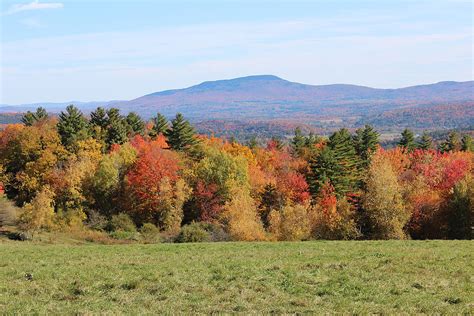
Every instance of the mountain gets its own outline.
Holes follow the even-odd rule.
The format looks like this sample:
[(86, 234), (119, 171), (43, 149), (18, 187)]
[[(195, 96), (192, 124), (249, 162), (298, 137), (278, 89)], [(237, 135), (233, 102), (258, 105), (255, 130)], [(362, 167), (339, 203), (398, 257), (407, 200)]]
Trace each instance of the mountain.
[(225, 80), (209, 81), (183, 89), (168, 90), (149, 94), (129, 101), (90, 102), (86, 103), (74, 102), (49, 104), (42, 103), (19, 106), (0, 107), (0, 112), (10, 112), (30, 110), (40, 105), (46, 107), (49, 112), (56, 112), (63, 110), (69, 103), (74, 103), (86, 113), (97, 106), (118, 107), (124, 112), (134, 111), (147, 119), (159, 112), (171, 118), (179, 111), (194, 122), (214, 120), (241, 121), (254, 121), (284, 120), (290, 123), (304, 123), (319, 128), (327, 128), (341, 126), (357, 126), (367, 123), (379, 126), (400, 128), (404, 126), (408, 127), (416, 119), (416, 126), (422, 128), (440, 127), (449, 128), (474, 126), (473, 110), (474, 106), (474, 81), (460, 82), (448, 81), (396, 89), (380, 89), (347, 84), (313, 85), (302, 84), (288, 81), (273, 75), (259, 75)]
[(339, 116), (365, 115), (386, 110), (392, 110), (416, 106), (423, 106), (434, 104), (473, 101), (474, 81), (462, 82), (447, 82), (396, 89), (379, 89), (361, 86), (344, 84), (320, 85), (309, 85), (292, 82), (270, 75), (260, 75), (227, 80), (209, 81), (187, 88), (157, 92), (146, 95), (133, 100), (119, 103), (119, 107), (126, 111), (135, 111), (149, 117), (157, 112), (167, 115), (173, 115), (178, 111), (193, 119), (224, 118), (254, 119), (285, 118), (289, 116), (310, 118)]

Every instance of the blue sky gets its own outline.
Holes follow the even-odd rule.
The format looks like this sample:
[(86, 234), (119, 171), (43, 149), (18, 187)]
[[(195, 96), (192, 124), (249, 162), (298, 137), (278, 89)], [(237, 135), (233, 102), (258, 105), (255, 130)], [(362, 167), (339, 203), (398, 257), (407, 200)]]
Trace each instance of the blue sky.
[(473, 79), (473, 6), (471, 0), (389, 1), (337, 1), (227, 1), (163, 1), (67, 0), (21, 1), (1, 0), (1, 80), (0, 103), (8, 104), (51, 102), (132, 99), (145, 94), (166, 89), (186, 87), (203, 81), (223, 79), (256, 74), (273, 74), (292, 81), (311, 84), (349, 83), (384, 88), (393, 88), (449, 80), (464, 81)]

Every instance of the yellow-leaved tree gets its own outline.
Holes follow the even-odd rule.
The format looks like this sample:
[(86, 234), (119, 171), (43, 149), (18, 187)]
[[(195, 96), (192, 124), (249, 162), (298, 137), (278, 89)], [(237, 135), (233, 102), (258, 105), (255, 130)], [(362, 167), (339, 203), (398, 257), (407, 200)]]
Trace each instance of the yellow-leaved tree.
[(54, 194), (52, 190), (47, 186), (43, 186), (43, 187), (32, 200), (31, 202), (24, 205), (22, 214), (20, 216), (18, 225), (21, 230), (28, 232), (32, 234), (37, 231), (41, 229), (49, 229), (53, 227), (54, 223), (54, 218), (55, 214), (54, 209)]
[(405, 239), (406, 235), (403, 229), (410, 217), (410, 213), (405, 207), (402, 196), (401, 189), (391, 163), (385, 156), (378, 154), (374, 155), (369, 168), (366, 180), (366, 189), (363, 198), (363, 206), (369, 220), (371, 229), (372, 237), (378, 239)]
[(276, 210), (272, 210), (269, 215), (269, 231), (274, 234), (277, 240), (284, 240), (291, 241), (304, 240), (309, 238), (311, 233), (311, 229), (307, 206), (299, 204), (294, 205), (285, 205), (281, 211)]
[(231, 190), (231, 200), (225, 204), (224, 210), (222, 217), (227, 227), (228, 232), (233, 240), (248, 241), (263, 240), (265, 239), (265, 235), (262, 223), (258, 215), (255, 202), (251, 196), (249, 190), (240, 186), (234, 186)]

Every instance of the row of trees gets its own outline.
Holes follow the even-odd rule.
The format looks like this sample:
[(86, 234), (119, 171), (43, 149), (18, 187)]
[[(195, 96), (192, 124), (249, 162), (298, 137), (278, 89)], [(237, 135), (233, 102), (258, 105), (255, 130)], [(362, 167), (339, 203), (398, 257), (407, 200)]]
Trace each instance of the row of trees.
[(180, 236), (181, 240), (196, 240), (197, 236), (211, 236), (216, 240), (303, 240), (312, 239), (471, 238), (472, 216), (474, 206), (473, 155), (471, 147), (439, 150), (411, 147), (408, 133), (404, 131), (399, 148), (382, 150), (378, 144), (379, 134), (369, 125), (352, 134), (346, 129), (339, 130), (326, 139), (313, 135), (304, 135), (298, 128), (289, 145), (273, 138), (264, 146), (253, 144), (245, 145), (223, 139), (196, 135), (191, 125), (179, 113), (170, 123), (160, 114), (147, 123), (134, 113), (122, 116), (117, 109), (97, 109), (87, 119), (75, 106), (70, 106), (57, 117), (50, 117), (41, 109), (25, 115), (22, 124), (10, 125), (0, 133), (0, 175), (7, 197), (22, 208), (18, 226), (25, 230), (62, 229), (128, 230), (137, 227), (148, 231), (152, 226), (167, 236)]
[[(461, 139), (459, 134), (455, 131), (450, 131), (446, 139), (438, 145), (438, 150), (442, 152), (467, 151), (474, 152), (474, 143), (472, 137), (468, 134), (464, 134)], [(426, 132), (421, 135), (417, 141), (413, 132), (409, 129), (405, 129), (401, 134), (401, 138), (398, 145), (404, 148), (410, 152), (416, 149), (430, 150), (436, 147), (432, 137)]]

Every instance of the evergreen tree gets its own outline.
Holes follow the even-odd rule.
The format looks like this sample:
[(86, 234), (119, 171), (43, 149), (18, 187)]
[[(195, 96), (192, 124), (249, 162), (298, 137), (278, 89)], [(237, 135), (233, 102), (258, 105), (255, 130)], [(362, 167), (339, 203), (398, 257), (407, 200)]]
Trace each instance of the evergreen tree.
[(307, 180), (313, 200), (317, 198), (322, 187), (327, 183), (332, 182), (333, 179), (336, 179), (336, 175), (342, 173), (341, 167), (338, 163), (333, 151), (326, 145), (323, 149), (310, 160), (310, 171), (307, 177)]
[(161, 134), (165, 135), (169, 129), (168, 122), (165, 116), (159, 113), (158, 112), (157, 116), (153, 119), (153, 127), (150, 132), (150, 136), (154, 138), (160, 134)]
[(402, 132), (401, 137), (402, 135), (401, 139), (398, 144), (399, 146), (404, 148), (408, 151), (410, 152), (414, 150), (416, 146), (414, 138), (414, 135), (412, 131), (408, 129), (406, 129)]
[(316, 135), (312, 132), (310, 132), (308, 136), (305, 139), (305, 146), (308, 147), (312, 147), (316, 144), (321, 141), (321, 138)]
[(361, 184), (361, 178), (359, 170), (361, 161), (357, 155), (351, 133), (346, 129), (344, 128), (330, 135), (328, 146), (333, 152), (338, 166), (335, 170), (337, 171), (331, 179), (331, 183), (334, 187), (338, 196), (341, 196), (358, 188)]
[(22, 122), (27, 126), (31, 126), (35, 123), (37, 122), (48, 118), (48, 115), (45, 109), (41, 107), (38, 107), (34, 113), (30, 111), (26, 111), (28, 112), (22, 117)]
[(297, 156), (301, 156), (303, 150), (306, 145), (306, 140), (300, 128), (298, 127), (297, 127), (294, 132), (294, 136), (291, 142), (291, 146), (294, 154)]
[(95, 111), (91, 112), (90, 117), (89, 124), (93, 138), (97, 140), (102, 144), (103, 150), (106, 148), (105, 143), (107, 134), (108, 122), (107, 113), (105, 109), (99, 106)]
[(470, 152), (474, 152), (474, 144), (473, 140), (471, 136), (467, 134), (465, 134), (462, 139), (461, 144), (462, 142), (461, 149), (463, 151)]
[(103, 130), (107, 130), (108, 122), (107, 113), (105, 109), (101, 107), (98, 107), (95, 111), (91, 112), (89, 124), (93, 127), (99, 127)]
[(418, 140), (417, 148), (425, 150), (428, 150), (433, 148), (433, 140), (425, 130), (422, 135), (419, 141)]
[(249, 148), (253, 150), (254, 149), (258, 147), (258, 142), (255, 136), (252, 136), (248, 142), (246, 144)]
[(461, 144), (460, 142), (458, 133), (454, 131), (451, 131), (448, 135), (446, 140), (442, 143), (440, 147), (440, 151), (445, 152), (452, 152), (457, 151), (461, 149)]
[(113, 144), (121, 144), (125, 143), (128, 139), (127, 134), (128, 130), (127, 125), (124, 119), (120, 114), (119, 110), (115, 108), (112, 108), (107, 111), (108, 121), (109, 125), (108, 126), (106, 138), (106, 142), (109, 147)]
[(78, 108), (73, 105), (69, 105), (66, 109), (66, 112), (61, 112), (59, 115), (59, 120), (57, 124), (58, 133), (60, 134), (62, 144), (68, 149), (72, 149), (72, 147), (77, 141), (86, 139), (89, 136), (88, 123), (82, 113)]
[(171, 129), (167, 132), (165, 136), (167, 136), (169, 145), (172, 149), (180, 151), (185, 149), (197, 143), (197, 139), (195, 137), (195, 132), (193, 128), (187, 120), (185, 120), (182, 114), (178, 113), (171, 123)]
[(353, 140), (356, 151), (359, 156), (362, 156), (363, 148), (363, 133), (364, 129), (360, 128), (358, 128), (353, 136)]
[(446, 212), (448, 217), (448, 236), (452, 239), (466, 239), (470, 240), (472, 239), (474, 219), (474, 180), (469, 176), (458, 182), (454, 187), (449, 199)]
[(367, 167), (370, 163), (370, 159), (372, 155), (375, 151), (377, 147), (379, 140), (379, 134), (375, 131), (373, 127), (369, 125), (365, 125), (363, 129), (356, 130), (356, 134), (354, 137), (354, 142), (357, 154), (358, 154), (362, 161), (362, 166)]
[(129, 134), (136, 135), (143, 135), (145, 130), (145, 124), (141, 117), (134, 112), (130, 112), (127, 116), (126, 118), (126, 122), (128, 126), (129, 132)]

